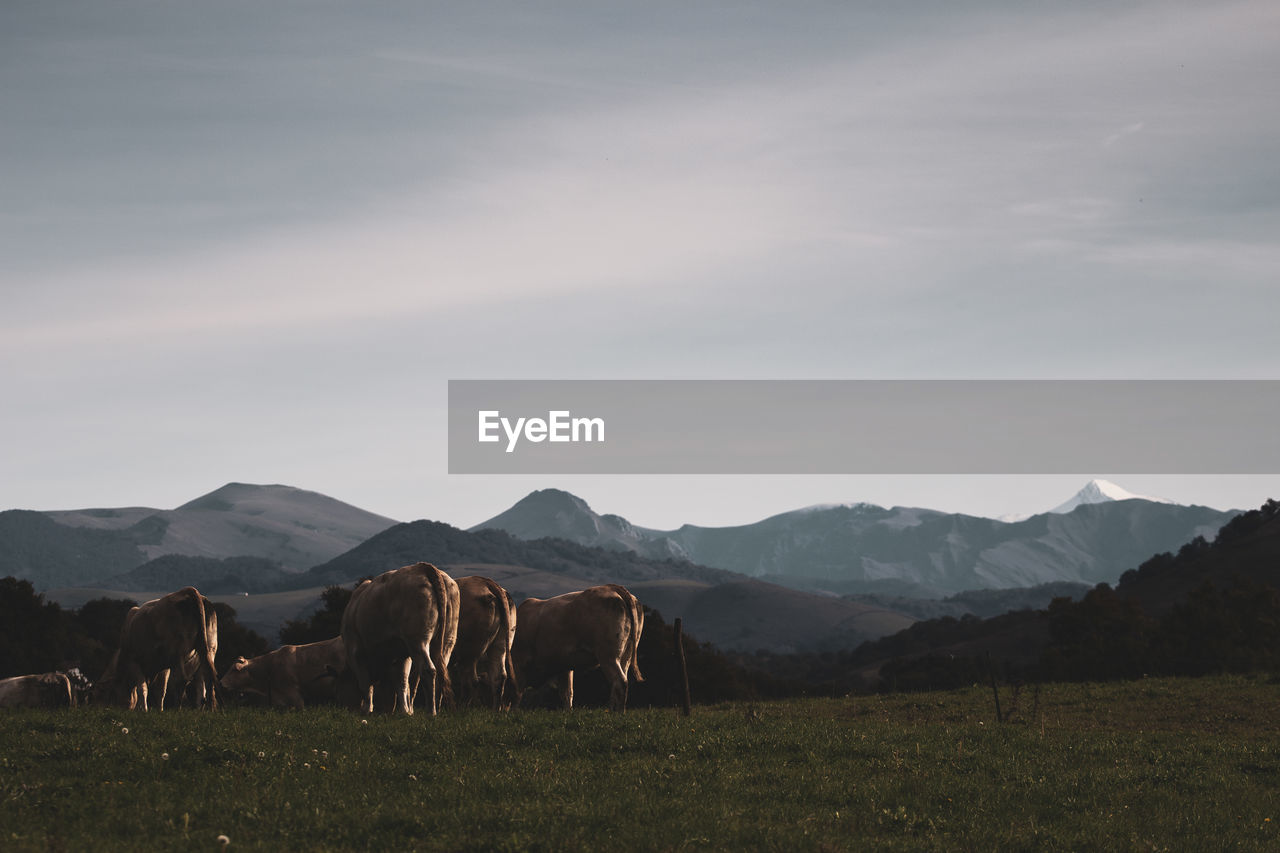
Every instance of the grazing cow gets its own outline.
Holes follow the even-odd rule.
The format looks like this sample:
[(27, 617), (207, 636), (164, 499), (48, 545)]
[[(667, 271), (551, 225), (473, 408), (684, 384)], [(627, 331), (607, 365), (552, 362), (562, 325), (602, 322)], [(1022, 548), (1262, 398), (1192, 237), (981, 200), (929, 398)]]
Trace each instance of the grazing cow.
[(565, 708), (572, 708), (574, 670), (600, 667), (610, 685), (610, 709), (625, 711), (628, 691), (628, 673), (637, 681), (643, 680), (637, 665), (637, 650), (643, 627), (643, 610), (636, 598), (621, 585), (607, 584), (546, 599), (529, 598), (519, 606), (513, 652), (516, 670), (524, 686), (535, 686), (551, 679), (559, 680)]
[(359, 585), (352, 594), (341, 621), (341, 636), (347, 653), (347, 662), (357, 680), (361, 712), (372, 712), (375, 687), (379, 681), (396, 680), (395, 710), (412, 715), (418, 682), (425, 677), (427, 686), (427, 707), (434, 716), (442, 697), (450, 695), (445, 653), (452, 650), (456, 637), (458, 592), (456, 582), (430, 563), (420, 562), (384, 573)]
[(70, 680), (64, 672), (51, 672), (49, 673), (18, 676), (0, 680), (0, 708), (46, 708), (73, 707), (75, 703)]
[(341, 636), (325, 641), (301, 645), (285, 645), (269, 653), (250, 659), (240, 657), (222, 677), (221, 686), (234, 692), (262, 695), (271, 706), (300, 709), (309, 704), (337, 701), (336, 675), (346, 668), (346, 650)]
[[(165, 707), (179, 707), (186, 701), (193, 707), (204, 707), (209, 702), (208, 685), (205, 679), (195, 677), (199, 674), (201, 655), (193, 648), (185, 657), (180, 667), (172, 671), (167, 669), (150, 679), (149, 691), (162, 697), (156, 708), (161, 710)], [(207, 597), (204, 601), (206, 616), (206, 631), (212, 658), (216, 659), (218, 644), (218, 620), (216, 611)]]
[(512, 691), (515, 687), (515, 675), (510, 653), (517, 623), (515, 610), (509, 594), (498, 583), (485, 577), (472, 576), (458, 579), (460, 601), (457, 643), (449, 663), (453, 684), (465, 703), (474, 701), (478, 686), (483, 680), (491, 692), (491, 705), (495, 711), (501, 707), (509, 683)]
[(157, 677), (158, 699), (154, 704), (159, 710), (163, 707), (169, 671), (184, 672), (194, 654), (194, 667), (190, 673), (200, 681), (210, 709), (217, 706), (217, 680), (214, 660), (216, 619), (210, 619), (213, 604), (192, 587), (185, 588), (132, 608), (126, 616), (121, 632), (120, 644), (97, 688), (99, 696), (106, 702), (147, 710), (149, 682)]

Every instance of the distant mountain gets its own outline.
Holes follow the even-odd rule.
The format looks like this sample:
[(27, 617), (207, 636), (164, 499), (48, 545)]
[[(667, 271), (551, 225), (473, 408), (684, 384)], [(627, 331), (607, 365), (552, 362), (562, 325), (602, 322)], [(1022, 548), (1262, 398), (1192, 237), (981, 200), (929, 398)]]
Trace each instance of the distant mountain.
[(510, 509), (471, 530), (504, 529), (520, 537), (559, 536), (583, 544), (633, 552), (644, 556), (683, 558), (702, 565), (731, 570), (794, 588), (839, 594), (866, 593), (918, 597), (940, 597), (968, 590), (1026, 587), (1062, 581), (1090, 585), (1113, 581), (1153, 553), (1174, 549), (1197, 536), (1209, 538), (1235, 513), (1139, 499), (1116, 499), (1114, 489), (1097, 482), (1085, 487), (1075, 508), (1066, 513), (1043, 513), (1014, 523), (926, 509), (858, 504), (812, 507), (776, 515), (749, 525), (715, 528), (686, 525), (669, 532), (638, 527), (615, 515), (598, 515), (580, 498), (552, 488), (532, 493)]
[[(1171, 504), (1175, 502), (1162, 498), (1135, 494), (1109, 481), (1102, 479), (1093, 479), (1078, 492), (1066, 501), (1047, 511), (1048, 513), (1065, 514), (1082, 505), (1128, 500), (1142, 500), (1157, 503)], [(1034, 516), (1036, 513), (1013, 513), (998, 516), (997, 520), (1009, 523), (1024, 521)]]
[(287, 571), (298, 572), (330, 559), (396, 523), (392, 520), (317, 493), (288, 486), (232, 483), (169, 511), (143, 507), (36, 512), (21, 510), (0, 513), (0, 573), (29, 579), (38, 589), (88, 585), (129, 572), (158, 557), (173, 555), (210, 558), (255, 557)]
[(1172, 505), (1173, 501), (1162, 498), (1134, 494), (1107, 480), (1095, 479), (1065, 502), (1050, 510), (1051, 513), (1064, 514), (1071, 512), (1080, 505), (1103, 503), (1114, 501), (1139, 500)]
[(472, 532), (488, 529), (500, 529), (522, 540), (534, 540), (549, 537), (565, 539), (583, 545), (633, 552), (647, 557), (658, 558), (690, 559), (685, 550), (660, 531), (636, 527), (620, 515), (598, 515), (579, 497), (559, 489), (546, 489), (533, 492), (499, 515), (471, 528)]

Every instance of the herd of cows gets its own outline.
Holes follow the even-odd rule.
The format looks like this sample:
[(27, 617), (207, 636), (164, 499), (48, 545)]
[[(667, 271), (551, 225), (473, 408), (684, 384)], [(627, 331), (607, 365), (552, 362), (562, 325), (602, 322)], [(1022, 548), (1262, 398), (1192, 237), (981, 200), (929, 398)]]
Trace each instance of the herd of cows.
[(550, 682), (557, 685), (564, 707), (572, 708), (574, 671), (600, 667), (610, 685), (610, 708), (625, 711), (629, 679), (642, 680), (636, 656), (643, 627), (643, 607), (629, 591), (617, 584), (596, 586), (547, 599), (529, 598), (516, 609), (508, 592), (491, 579), (477, 576), (454, 579), (429, 563), (418, 562), (361, 582), (354, 590), (342, 616), (340, 635), (322, 642), (284, 646), (253, 659), (239, 658), (219, 677), (216, 671), (217, 617), (211, 602), (190, 586), (130, 609), (122, 626), (119, 644), (105, 673), (92, 689), (76, 690), (66, 672), (44, 673), (0, 680), (0, 707), (51, 707), (75, 705), (77, 693), (86, 693), (90, 701), (137, 709), (163, 708), (170, 686), (196, 707), (217, 708), (227, 694), (257, 697), (276, 707), (299, 708), (318, 703), (339, 703), (369, 713), (375, 710), (411, 714), (418, 703), (432, 714), (454, 698), (469, 703), (484, 695), (495, 710), (517, 704), (525, 688)]

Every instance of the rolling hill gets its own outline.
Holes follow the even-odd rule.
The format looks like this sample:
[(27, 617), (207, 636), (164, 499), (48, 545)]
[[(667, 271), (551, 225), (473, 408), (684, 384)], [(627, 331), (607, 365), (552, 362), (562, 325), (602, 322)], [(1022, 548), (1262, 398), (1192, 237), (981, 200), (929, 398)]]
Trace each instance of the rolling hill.
[(30, 580), (37, 589), (94, 584), (130, 572), (159, 557), (174, 555), (208, 558), (251, 557), (266, 561), (287, 572), (300, 572), (344, 552), (396, 522), (315, 492), (287, 486), (231, 483), (171, 510), (136, 507), (37, 512), (19, 509), (0, 513), (0, 575), (10, 574)]

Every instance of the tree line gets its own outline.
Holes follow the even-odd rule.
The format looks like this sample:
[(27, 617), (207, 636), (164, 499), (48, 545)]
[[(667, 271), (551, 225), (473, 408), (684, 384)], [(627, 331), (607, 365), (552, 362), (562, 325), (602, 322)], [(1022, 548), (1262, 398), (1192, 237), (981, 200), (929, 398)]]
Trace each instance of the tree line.
[[(78, 668), (89, 680), (96, 681), (106, 669), (118, 645), (122, 625), (127, 614), (138, 602), (130, 599), (100, 598), (89, 601), (79, 608), (68, 610), (36, 593), (30, 581), (5, 576), (0, 582), (0, 678), (20, 675)], [(251, 657), (264, 653), (271, 647), (264, 637), (238, 623), (234, 609), (227, 604), (213, 603), (219, 622), (219, 645), (216, 661), (221, 672), (240, 655)]]

